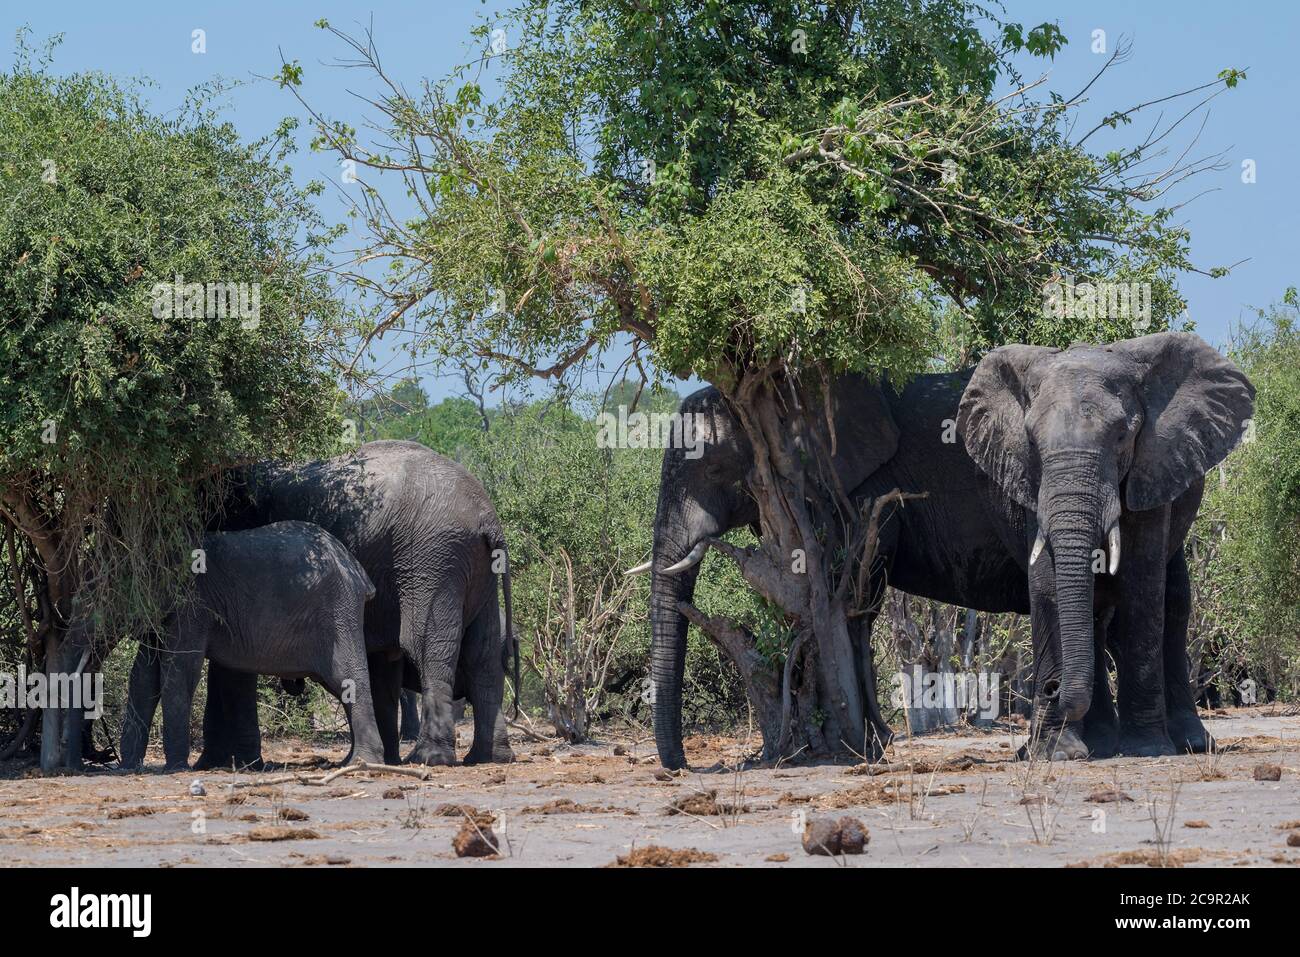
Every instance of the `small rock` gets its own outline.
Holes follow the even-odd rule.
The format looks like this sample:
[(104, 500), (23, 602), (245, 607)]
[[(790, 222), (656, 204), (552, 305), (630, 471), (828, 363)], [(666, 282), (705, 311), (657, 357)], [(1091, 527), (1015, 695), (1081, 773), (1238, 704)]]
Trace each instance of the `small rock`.
[(1255, 767), (1253, 773), (1254, 780), (1271, 782), (1276, 781), (1280, 781), (1282, 770), (1281, 765), (1261, 764)]
[(782, 853), (777, 853), (767, 856), (764, 860), (767, 862), (776, 862), (776, 863), (789, 861), (789, 857), (788, 854)]
[(492, 857), (498, 854), (498, 840), (490, 825), (477, 823), (467, 819), (453, 839), (453, 848), (458, 857)]
[(206, 790), (201, 780), (194, 780), (189, 786), (189, 793), (193, 796), (206, 796)]
[(870, 839), (868, 829), (857, 819), (850, 817), (842, 817), (837, 820), (827, 817), (811, 819), (806, 823), (802, 839), (802, 845), (806, 853), (811, 855), (836, 856), (843, 854), (862, 854)]
[(403, 791), (398, 787), (392, 787), (385, 790), (382, 795), (382, 800), (403, 800)]
[(1183, 826), (1187, 828), (1198, 829), (1203, 829), (1210, 828), (1210, 824), (1204, 820), (1188, 820), (1190, 821), (1185, 821)]

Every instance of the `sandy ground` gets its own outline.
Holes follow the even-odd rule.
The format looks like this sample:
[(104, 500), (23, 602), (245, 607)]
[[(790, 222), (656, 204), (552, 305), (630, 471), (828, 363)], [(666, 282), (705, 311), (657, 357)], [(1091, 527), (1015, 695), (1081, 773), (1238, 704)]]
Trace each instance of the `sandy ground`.
[[(382, 773), (349, 773), (327, 783), (267, 783), (287, 775), (320, 778), (319, 756), (342, 757), (294, 742), (268, 742), (265, 755), (285, 765), (263, 775), (220, 773), (113, 773), (0, 779), (0, 861), (7, 865), (535, 866), (601, 866), (651, 846), (702, 852), (694, 866), (1180, 866), (1300, 866), (1300, 817), (1300, 709), (1273, 706), (1209, 714), (1207, 723), (1223, 749), (1218, 755), (1049, 764), (1012, 761), (1024, 729), (933, 735), (891, 747), (889, 769), (870, 773), (844, 765), (791, 765), (734, 770), (748, 744), (731, 737), (694, 737), (686, 742), (692, 769), (673, 776), (659, 769), (651, 740), (612, 736), (578, 747), (516, 741), (517, 764), (431, 769), (426, 781)], [(833, 858), (803, 853), (802, 822), (827, 815), (858, 818), (871, 834), (865, 855)], [(501, 854), (491, 858), (457, 858), (452, 840), (467, 821), (462, 805), (491, 815)], [(1255, 780), (1258, 765), (1281, 765), (1280, 781)], [(458, 731), (463, 752), (471, 732), (466, 725)], [(206, 794), (191, 794), (191, 782), (200, 782)]]

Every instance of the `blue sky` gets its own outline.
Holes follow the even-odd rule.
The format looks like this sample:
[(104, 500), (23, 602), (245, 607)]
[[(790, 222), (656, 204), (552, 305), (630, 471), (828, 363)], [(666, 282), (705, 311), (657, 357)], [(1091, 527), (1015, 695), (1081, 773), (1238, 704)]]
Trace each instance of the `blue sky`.
[[(1244, 5), (1170, 0), (1053, 3), (1007, 0), (1006, 17), (1029, 26), (1048, 20), (1058, 22), (1069, 42), (1053, 61), (1025, 60), (1026, 75), (1049, 71), (1048, 87), (1067, 95), (1078, 92), (1106, 58), (1091, 51), (1093, 30), (1105, 30), (1108, 51), (1124, 36), (1134, 44), (1129, 63), (1114, 69), (1093, 88), (1079, 114), (1081, 131), (1107, 113), (1208, 81), (1227, 66), (1249, 69), (1248, 79), (1215, 102), (1193, 156), (1226, 150), (1227, 169), (1202, 175), (1174, 196), (1184, 199), (1210, 188), (1180, 213), (1192, 231), (1194, 260), (1203, 268), (1245, 261), (1224, 279), (1187, 275), (1181, 284), (1199, 332), (1218, 345), (1226, 340), (1232, 327), (1300, 281), (1290, 234), (1300, 215), (1300, 134), (1295, 39), (1300, 33), (1300, 4), (1279, 0)], [(356, 72), (328, 68), (325, 63), (343, 52), (330, 36), (312, 26), (321, 16), (347, 29), (372, 18), (385, 67), (393, 76), (412, 83), (422, 76), (437, 78), (470, 55), (470, 27), (502, 5), (469, 0), (358, 3), (354, 2), (143, 2), (128, 5), (74, 0), (57, 4), (8, 5), (0, 14), (6, 38), (26, 23), (38, 39), (64, 33), (54, 64), (57, 71), (96, 69), (122, 76), (146, 76), (156, 84), (149, 97), (160, 112), (176, 108), (190, 88), (218, 76), (245, 81), (277, 72), (281, 56), (302, 62), (305, 95), (327, 113), (357, 121), (363, 113), (347, 89), (363, 80)], [(299, 113), (295, 101), (273, 84), (262, 82), (234, 91), (230, 118), (249, 139), (271, 131), (282, 117)], [(338, 168), (325, 157), (303, 150), (294, 163), (300, 179), (338, 179)], [(426, 388), (437, 398), (460, 391), (456, 379), (424, 376)], [(1151, 110), (1120, 135), (1124, 141), (1141, 134), (1159, 111)], [(333, 192), (321, 198), (327, 218), (339, 218), (343, 208)], [(390, 374), (398, 374), (403, 360), (388, 346), (382, 355)], [(1254, 160), (1257, 182), (1242, 183), (1242, 161)], [(195, 29), (205, 30), (206, 53), (192, 52)], [(1108, 143), (1099, 135), (1089, 142), (1104, 150)], [(1175, 142), (1185, 145), (1195, 126)]]

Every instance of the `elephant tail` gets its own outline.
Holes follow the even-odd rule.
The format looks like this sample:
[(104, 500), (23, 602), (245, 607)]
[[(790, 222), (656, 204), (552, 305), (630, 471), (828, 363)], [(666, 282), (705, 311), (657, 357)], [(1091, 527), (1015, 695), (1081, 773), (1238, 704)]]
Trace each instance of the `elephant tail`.
[(512, 675), (513, 685), (513, 704), (514, 718), (518, 720), (520, 709), (520, 652), (518, 640), (514, 632), (512, 602), (511, 570), (507, 544), (501, 535), (492, 546), (500, 551), (503, 563), (501, 578), (504, 613), (504, 622), (505, 644), (503, 648), (503, 666), (506, 654), (510, 654), (513, 659)]

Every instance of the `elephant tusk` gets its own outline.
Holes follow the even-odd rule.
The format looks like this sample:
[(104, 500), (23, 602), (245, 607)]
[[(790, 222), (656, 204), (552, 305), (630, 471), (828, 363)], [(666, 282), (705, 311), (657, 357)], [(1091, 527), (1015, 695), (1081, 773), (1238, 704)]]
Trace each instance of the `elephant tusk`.
[(662, 569), (662, 575), (675, 575), (693, 566), (701, 561), (708, 546), (705, 541), (701, 541), (680, 561), (669, 567)]
[(1108, 534), (1108, 549), (1109, 555), (1108, 572), (1111, 576), (1115, 575), (1119, 566), (1121, 551), (1121, 539), (1118, 524), (1112, 526)]
[(625, 577), (629, 577), (643, 574), (649, 572), (652, 567), (652, 560), (649, 560), (624, 572)]
[(1041, 527), (1038, 531), (1029, 560), (1030, 567), (1036, 562), (1042, 551), (1046, 541)]

